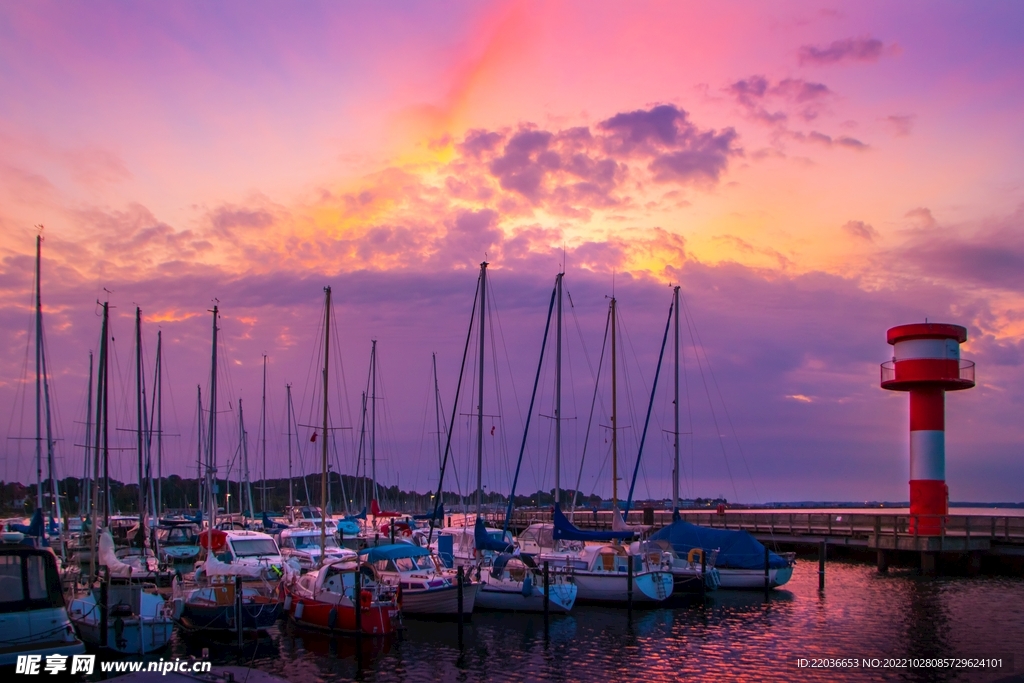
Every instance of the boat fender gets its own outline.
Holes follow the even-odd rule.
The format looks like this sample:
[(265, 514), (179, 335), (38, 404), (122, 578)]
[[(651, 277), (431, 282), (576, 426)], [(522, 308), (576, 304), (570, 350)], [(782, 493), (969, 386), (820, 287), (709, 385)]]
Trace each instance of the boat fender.
[(697, 564), (701, 562), (704, 554), (702, 549), (696, 547), (691, 549), (688, 553), (687, 557), (687, 561), (691, 564)]
[(524, 579), (523, 583), (522, 594), (524, 598), (528, 598), (533, 594), (532, 576), (529, 574), (527, 574)]
[(337, 622), (337, 617), (338, 615), (336, 607), (332, 607), (329, 612), (327, 622), (328, 628), (333, 631), (335, 629)]
[(361, 607), (365, 609), (370, 607), (372, 600), (372, 595), (370, 591), (363, 589), (360, 594), (360, 603)]
[(292, 598), (290, 594), (286, 594), (284, 601), (284, 608), (285, 612), (291, 612)]
[(294, 618), (301, 621), (303, 615), (304, 609), (304, 604), (300, 600), (295, 607)]
[(123, 638), (125, 625), (124, 620), (120, 617), (116, 617), (113, 623), (113, 627), (115, 638), (115, 644), (118, 650), (124, 650), (127, 646), (127, 641)]

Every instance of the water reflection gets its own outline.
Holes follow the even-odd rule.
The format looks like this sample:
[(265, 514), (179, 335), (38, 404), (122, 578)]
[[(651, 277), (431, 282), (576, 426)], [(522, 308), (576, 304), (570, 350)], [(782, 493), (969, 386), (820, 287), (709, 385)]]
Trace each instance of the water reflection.
[(689, 677), (755, 680), (993, 680), (1009, 673), (915, 672), (812, 671), (795, 666), (799, 658), (832, 657), (983, 656), (1015, 654), (1018, 662), (1024, 662), (1024, 580), (1003, 578), (923, 579), (909, 573), (877, 574), (871, 565), (830, 561), (826, 591), (818, 593), (816, 562), (799, 562), (787, 590), (773, 590), (767, 603), (762, 592), (717, 592), (681, 607), (634, 611), (630, 621), (625, 610), (581, 606), (570, 615), (551, 616), (545, 631), (543, 615), (479, 613), (464, 628), (461, 644), (456, 623), (406, 620), (406, 631), (398, 638), (387, 639), (335, 637), (301, 631), (283, 623), (259, 640), (247, 642), (240, 657), (232, 644), (174, 637), (175, 656), (199, 655), (202, 647), (209, 647), (212, 660), (235, 665), (242, 657), (260, 668), (296, 682), (314, 680), (437, 681), (499, 678), (504, 681), (634, 680), (641, 673), (644, 680), (665, 681)]

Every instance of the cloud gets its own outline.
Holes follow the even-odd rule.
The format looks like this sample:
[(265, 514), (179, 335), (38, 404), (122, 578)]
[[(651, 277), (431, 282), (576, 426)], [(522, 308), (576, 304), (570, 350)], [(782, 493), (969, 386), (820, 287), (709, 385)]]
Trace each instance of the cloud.
[(828, 147), (843, 147), (856, 150), (865, 150), (869, 146), (858, 139), (847, 136), (841, 136), (834, 138), (826, 134), (816, 131), (812, 131), (806, 134), (798, 132), (791, 133), (792, 137), (801, 142), (806, 142), (818, 144)]
[(902, 137), (910, 135), (916, 116), (914, 115), (891, 115), (884, 118), (882, 122), (886, 123), (897, 137)]
[(882, 56), (884, 47), (882, 41), (875, 38), (860, 37), (834, 41), (826, 47), (807, 45), (801, 47), (798, 54), (798, 60), (801, 65), (826, 65), (849, 61), (874, 62)]
[(751, 118), (766, 124), (775, 125), (782, 124), (793, 115), (808, 122), (818, 117), (834, 94), (826, 84), (788, 77), (774, 84), (764, 75), (754, 75), (734, 82), (725, 89), (746, 111)]
[(852, 236), (869, 242), (873, 242), (878, 239), (879, 235), (878, 231), (871, 225), (862, 221), (850, 220), (842, 226), (843, 230)]

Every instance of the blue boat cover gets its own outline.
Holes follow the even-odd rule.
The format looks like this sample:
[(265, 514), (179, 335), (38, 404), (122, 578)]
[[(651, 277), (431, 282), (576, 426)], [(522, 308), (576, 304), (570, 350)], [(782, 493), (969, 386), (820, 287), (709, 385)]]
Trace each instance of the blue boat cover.
[(405, 543), (397, 543), (377, 546), (359, 551), (360, 560), (368, 562), (375, 562), (381, 560), (391, 560), (410, 557), (419, 557), (429, 555), (430, 551), (428, 549)]
[(558, 540), (599, 541), (610, 541), (620, 539), (631, 539), (636, 535), (636, 531), (585, 531), (576, 527), (565, 517), (560, 508), (560, 504), (556, 503), (554, 507), (553, 518), (553, 539)]
[(264, 530), (285, 529), (290, 528), (286, 524), (275, 522), (271, 520), (265, 510), (262, 514), (261, 522)]
[(482, 551), (487, 550), (502, 553), (508, 553), (512, 551), (512, 546), (504, 540), (494, 539), (488, 532), (486, 528), (482, 517), (478, 516), (475, 523), (474, 534), (474, 539), (475, 549)]
[[(764, 569), (765, 546), (746, 531), (720, 529), (704, 527), (681, 521), (677, 521), (653, 534), (649, 539), (668, 541), (676, 552), (684, 557), (692, 548), (700, 548), (708, 551), (718, 549), (718, 553), (715, 566), (719, 568), (748, 569)], [(769, 552), (769, 567), (774, 568), (782, 568), (790, 566), (787, 560), (773, 552)]]
[(358, 535), (361, 530), (359, 523), (353, 518), (347, 517), (337, 522), (337, 528), (340, 533), (350, 537)]
[(344, 518), (346, 520), (365, 520), (367, 516), (367, 510), (365, 505), (361, 512), (355, 515), (349, 515)]
[(41, 509), (37, 508), (28, 525), (13, 523), (8, 523), (8, 528), (12, 531), (19, 532), (30, 538), (37, 538), (45, 542), (46, 537), (44, 520)]
[(420, 515), (413, 515), (413, 519), (418, 520), (442, 520), (444, 517), (444, 512), (443, 503), (437, 507), (433, 513), (428, 513)]

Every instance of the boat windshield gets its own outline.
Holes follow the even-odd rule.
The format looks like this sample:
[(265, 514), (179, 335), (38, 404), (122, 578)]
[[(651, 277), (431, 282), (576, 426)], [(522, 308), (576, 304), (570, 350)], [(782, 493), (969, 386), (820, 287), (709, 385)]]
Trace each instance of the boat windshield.
[(257, 539), (231, 539), (231, 545), (236, 557), (247, 557), (279, 554), (278, 548), (272, 539), (255, 538)]
[[(320, 545), (320, 535), (314, 536), (299, 536), (291, 537), (289, 540), (295, 549), (319, 549)], [(328, 534), (325, 538), (325, 548), (335, 548), (339, 547), (335, 538)]]
[(63, 607), (64, 605), (55, 563), (51, 562), (49, 567), (45, 556), (33, 554), (22, 555), (0, 555), (0, 613), (53, 607)]
[(398, 558), (393, 561), (395, 566), (398, 571), (403, 572), (419, 570), (430, 570), (434, 568), (429, 555), (424, 555), (420, 557), (412, 557)]

